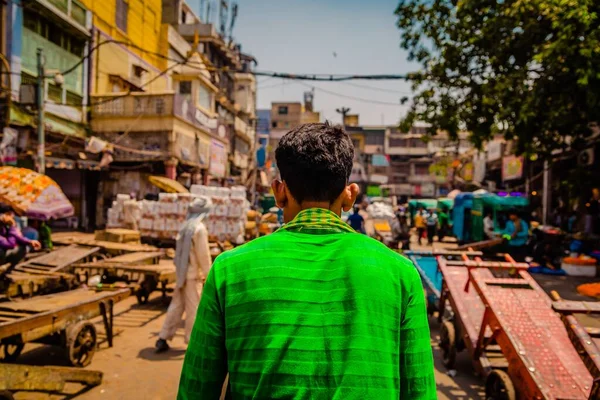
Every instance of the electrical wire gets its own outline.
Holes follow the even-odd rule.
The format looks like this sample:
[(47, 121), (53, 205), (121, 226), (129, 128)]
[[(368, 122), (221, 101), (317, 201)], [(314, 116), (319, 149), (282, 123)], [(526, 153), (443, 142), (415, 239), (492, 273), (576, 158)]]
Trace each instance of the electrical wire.
[(302, 82), (297, 82), (306, 87), (328, 94), (342, 98), (373, 104), (385, 105), (390, 106), (400, 106), (400, 102), (396, 103), (388, 102), (381, 101), (346, 95), (321, 88), (307, 84)]
[(414, 93), (409, 92), (401, 91), (390, 89), (381, 88), (364, 85), (356, 84), (348, 82), (338, 82), (345, 85), (363, 89), (376, 91), (381, 92), (397, 94), (407, 95), (411, 95)]

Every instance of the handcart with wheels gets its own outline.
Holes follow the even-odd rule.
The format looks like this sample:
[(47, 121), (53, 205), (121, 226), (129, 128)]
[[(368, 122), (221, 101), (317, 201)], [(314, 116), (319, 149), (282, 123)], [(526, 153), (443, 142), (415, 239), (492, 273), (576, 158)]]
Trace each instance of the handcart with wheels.
[(506, 261), (484, 261), (479, 258), (472, 260), (465, 256), (462, 261), (448, 261), (440, 259), (439, 264), (443, 277), (443, 286), (440, 303), (441, 316), (448, 302), (451, 312), (443, 321), (440, 345), (444, 354), (444, 362), (448, 368), (453, 368), (457, 352), (466, 349), (471, 357), (476, 371), (485, 379), (486, 399), (587, 399), (592, 385), (592, 378), (570, 341), (558, 315), (552, 310), (550, 298), (527, 272), (528, 264), (514, 262), (510, 256), (506, 256)]
[(438, 265), (438, 257), (448, 260), (461, 260), (464, 254), (469, 257), (477, 257), (483, 254), (477, 251), (471, 251), (435, 250), (433, 251), (408, 251), (404, 253), (413, 263), (420, 274), (426, 294), (427, 302), (427, 309), (429, 314), (432, 315), (434, 311), (438, 309), (442, 286), (442, 275)]
[(589, 400), (600, 400), (600, 333), (598, 329), (588, 328), (576, 317), (577, 314), (590, 316), (591, 315), (600, 315), (600, 302), (565, 301), (561, 299), (557, 293), (553, 291), (552, 296), (555, 301), (553, 304), (553, 308), (561, 317), (573, 345), (593, 378), (593, 382), (592, 389), (589, 396)]
[(130, 290), (124, 289), (108, 292), (95, 292), (88, 289), (78, 289), (70, 291), (44, 296), (39, 296), (28, 300), (0, 303), (0, 344), (2, 360), (6, 362), (12, 362), (16, 360), (22, 351), (26, 343), (37, 342), (62, 346), (66, 349), (66, 355), (71, 365), (79, 367), (84, 367), (90, 363), (97, 345), (97, 337), (96, 328), (89, 320), (98, 316), (102, 316), (109, 346), (113, 344), (113, 305), (129, 296)]
[(172, 260), (161, 260), (162, 253), (158, 252), (151, 253), (134, 253), (97, 262), (77, 264), (73, 266), (73, 272), (78, 276), (80, 280), (87, 282), (91, 276), (100, 275), (102, 284), (111, 284), (117, 282), (122, 282), (126, 283), (137, 297), (138, 303), (143, 304), (147, 302), (150, 295), (153, 291), (158, 290), (162, 292), (163, 300), (166, 300), (166, 295), (169, 289), (168, 286), (176, 281), (175, 267)]

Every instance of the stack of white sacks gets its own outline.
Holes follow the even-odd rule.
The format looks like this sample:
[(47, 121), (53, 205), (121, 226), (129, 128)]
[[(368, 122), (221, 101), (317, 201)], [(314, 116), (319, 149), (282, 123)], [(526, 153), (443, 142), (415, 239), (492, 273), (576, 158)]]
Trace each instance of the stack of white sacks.
[[(204, 222), (210, 235), (221, 241), (226, 240), (239, 244), (243, 243), (246, 217), (249, 207), (249, 203), (246, 199), (246, 187), (221, 188), (198, 185), (192, 185), (190, 194), (172, 194), (160, 193), (158, 202), (145, 200), (138, 202), (141, 210), (141, 216), (138, 226), (142, 236), (160, 239), (175, 239), (182, 224), (186, 218), (189, 205), (195, 197), (206, 196), (212, 201), (213, 207), (208, 217)], [(131, 201), (127, 195), (118, 195), (112, 207), (108, 212), (108, 228), (125, 227), (123, 212), (123, 204), (127, 201)]]

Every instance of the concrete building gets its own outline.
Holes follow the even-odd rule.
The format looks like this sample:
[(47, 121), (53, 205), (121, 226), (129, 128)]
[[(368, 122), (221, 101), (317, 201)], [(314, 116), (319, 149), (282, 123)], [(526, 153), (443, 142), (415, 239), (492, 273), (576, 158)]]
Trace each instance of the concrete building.
[(306, 92), (304, 96), (304, 104), (300, 102), (273, 102), (271, 106), (270, 117), (269, 150), (270, 149), (269, 159), (274, 162), (274, 152), (281, 138), (288, 132), (299, 125), (306, 123), (315, 123), (320, 122), (320, 113), (314, 110), (314, 96), (313, 92)]
[[(97, 178), (96, 163), (92, 160), (83, 160), (77, 155), (83, 150), (87, 133), (87, 115), (90, 59), (86, 57), (92, 37), (92, 13), (83, 3), (76, 0), (42, 0), (27, 2), (26, 8), (22, 1), (8, 0), (1, 13), (7, 17), (3, 22), (2, 53), (10, 63), (10, 92), (12, 103), (9, 113), (5, 112), (4, 123), (8, 113), (13, 137), (7, 147), (8, 152), (15, 156), (2, 160), (10, 165), (17, 165), (33, 169), (44, 168), (47, 175), (56, 180), (73, 204), (79, 222), (84, 226), (89, 212), (85, 205), (88, 192), (93, 189), (85, 184)], [(45, 160), (42, 166), (37, 156), (38, 140), (38, 115), (36, 91), (38, 87), (38, 51), (40, 51), (44, 74), (42, 81), (44, 114)]]

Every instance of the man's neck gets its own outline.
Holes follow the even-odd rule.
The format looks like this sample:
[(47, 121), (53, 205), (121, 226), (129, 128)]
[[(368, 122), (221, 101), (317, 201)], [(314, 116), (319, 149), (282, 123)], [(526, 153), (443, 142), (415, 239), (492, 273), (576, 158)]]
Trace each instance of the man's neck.
[[(328, 210), (334, 213), (339, 216), (341, 216), (341, 206), (336, 206), (335, 204), (331, 204), (327, 202), (323, 202), (305, 201), (300, 204), (293, 207), (291, 214), (286, 217), (286, 222), (289, 222), (295, 218), (301, 212), (305, 210), (319, 208)], [(285, 216), (285, 209), (284, 214)]]

